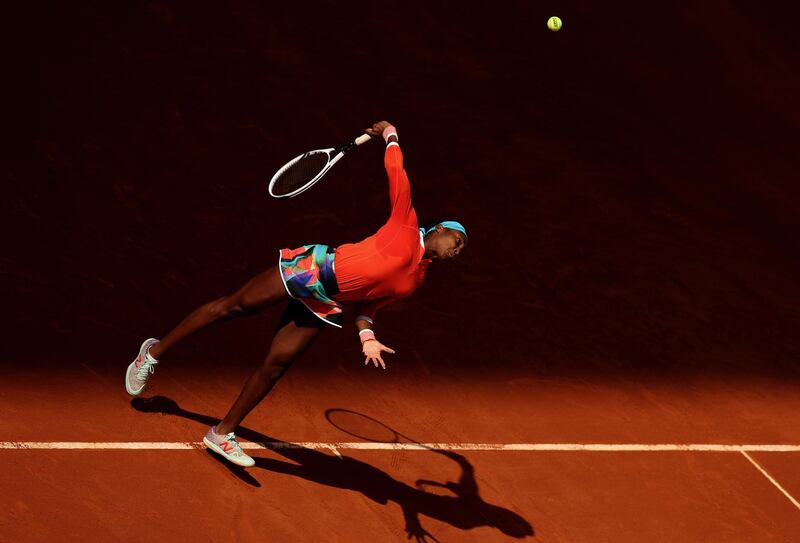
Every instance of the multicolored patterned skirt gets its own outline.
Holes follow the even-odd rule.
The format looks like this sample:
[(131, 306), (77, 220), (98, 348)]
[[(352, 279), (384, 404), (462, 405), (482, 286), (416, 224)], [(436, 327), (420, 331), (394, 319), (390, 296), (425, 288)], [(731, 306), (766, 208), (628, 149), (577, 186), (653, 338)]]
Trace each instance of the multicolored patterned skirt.
[(342, 324), (342, 305), (332, 299), (339, 291), (334, 272), (334, 249), (322, 244), (313, 244), (294, 249), (284, 249), (280, 250), (279, 265), (282, 278), (287, 291), (290, 296), (301, 301), (309, 310), (326, 323), (341, 328)]

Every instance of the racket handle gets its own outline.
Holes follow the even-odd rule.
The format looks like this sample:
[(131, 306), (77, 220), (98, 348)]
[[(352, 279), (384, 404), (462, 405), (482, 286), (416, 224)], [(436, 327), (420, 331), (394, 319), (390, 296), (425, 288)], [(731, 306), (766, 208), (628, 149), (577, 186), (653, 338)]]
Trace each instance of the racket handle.
[(360, 135), (355, 141), (355, 145), (360, 145), (372, 139), (371, 135), (365, 134)]

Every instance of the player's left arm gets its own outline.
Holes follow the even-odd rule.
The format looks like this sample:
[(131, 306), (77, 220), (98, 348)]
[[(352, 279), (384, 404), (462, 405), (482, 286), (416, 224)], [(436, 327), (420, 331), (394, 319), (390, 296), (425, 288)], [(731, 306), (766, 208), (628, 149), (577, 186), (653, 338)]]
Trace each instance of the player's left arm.
[(394, 301), (394, 298), (387, 297), (357, 303), (355, 308), (357, 313), (355, 324), (359, 332), (359, 337), (362, 344), (362, 351), (365, 356), (365, 365), (371, 362), (377, 367), (387, 368), (381, 354), (386, 351), (391, 354), (395, 354), (394, 350), (383, 344), (375, 338), (374, 327), (374, 319), (378, 309)]

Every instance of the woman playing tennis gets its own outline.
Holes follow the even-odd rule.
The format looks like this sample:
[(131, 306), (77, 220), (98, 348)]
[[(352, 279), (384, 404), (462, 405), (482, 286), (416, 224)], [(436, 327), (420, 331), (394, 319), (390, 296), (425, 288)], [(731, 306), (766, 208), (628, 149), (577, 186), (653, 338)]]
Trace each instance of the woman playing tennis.
[(160, 340), (151, 338), (144, 341), (136, 358), (126, 369), (126, 390), (132, 395), (140, 395), (159, 360), (180, 341), (199, 330), (219, 321), (257, 313), (279, 303), (289, 301), (265, 360), (247, 380), (239, 396), (223, 419), (206, 433), (204, 442), (211, 450), (240, 466), (252, 466), (256, 462), (243, 452), (233, 432), (242, 421), (266, 396), (295, 359), (313, 343), (326, 323), (341, 328), (343, 302), (355, 302), (356, 322), (366, 364), (372, 363), (386, 369), (382, 354), (395, 352), (377, 340), (373, 328), (376, 311), (393, 301), (410, 295), (424, 280), (427, 266), (433, 261), (446, 260), (458, 256), (467, 244), (466, 229), (457, 221), (443, 221), (427, 229), (419, 227), (416, 212), (412, 206), (409, 180), (405, 171), (396, 129), (389, 122), (381, 121), (364, 132), (374, 138), (382, 136), (386, 143), (384, 163), (388, 175), (391, 213), (387, 222), (373, 235), (357, 243), (345, 244), (335, 248), (317, 244), (281, 250), (278, 265), (260, 273), (235, 292), (199, 307)]

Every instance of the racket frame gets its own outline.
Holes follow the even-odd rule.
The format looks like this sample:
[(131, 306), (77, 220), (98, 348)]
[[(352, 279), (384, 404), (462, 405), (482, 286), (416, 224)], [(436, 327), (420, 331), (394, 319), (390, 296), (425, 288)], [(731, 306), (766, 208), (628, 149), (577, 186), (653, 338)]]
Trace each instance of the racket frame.
[[(362, 134), (355, 140), (334, 148), (322, 149), (309, 151), (298, 156), (288, 162), (277, 171), (270, 180), (268, 187), (269, 194), (275, 198), (292, 198), (306, 191), (314, 185), (348, 152), (354, 149), (358, 146), (373, 138), (367, 134)], [(301, 160), (314, 153), (326, 153), (328, 156), (328, 162), (324, 168), (314, 177), (299, 188), (286, 194), (282, 194), (278, 195), (273, 192), (274, 185), (282, 173)]]

